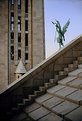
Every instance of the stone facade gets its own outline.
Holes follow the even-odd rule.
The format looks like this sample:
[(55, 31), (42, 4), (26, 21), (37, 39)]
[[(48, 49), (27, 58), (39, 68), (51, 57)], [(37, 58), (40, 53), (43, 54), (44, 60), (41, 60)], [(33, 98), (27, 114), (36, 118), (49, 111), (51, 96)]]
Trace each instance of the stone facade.
[(0, 89), (2, 89), (6, 86), (8, 85), (8, 1), (6, 0), (2, 1), (4, 0), (0, 0)]
[(18, 64), (20, 60), (21, 57), (27, 71), (34, 67), (36, 65), (40, 63), (45, 57), (45, 45), (44, 26), (44, 0), (8, 0), (10, 1), (4, 0), (5, 1), (0, 0), (0, 69), (0, 79), (1, 77), (0, 84), (0, 90), (4, 88), (6, 86), (11, 83), (16, 79), (15, 76), (15, 72)]

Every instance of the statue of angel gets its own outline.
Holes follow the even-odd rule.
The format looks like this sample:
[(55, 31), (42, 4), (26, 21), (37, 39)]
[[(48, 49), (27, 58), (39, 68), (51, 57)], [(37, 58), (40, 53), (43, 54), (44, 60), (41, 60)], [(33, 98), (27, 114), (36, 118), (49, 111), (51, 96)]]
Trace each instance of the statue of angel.
[(57, 19), (55, 23), (53, 22), (51, 22), (55, 25), (57, 33), (58, 33), (57, 41), (59, 44), (60, 49), (62, 44), (63, 47), (64, 46), (63, 41), (65, 41), (65, 37), (64, 34), (65, 34), (70, 23), (70, 19), (68, 19), (68, 20), (62, 29), (61, 30), (61, 26), (60, 23)]

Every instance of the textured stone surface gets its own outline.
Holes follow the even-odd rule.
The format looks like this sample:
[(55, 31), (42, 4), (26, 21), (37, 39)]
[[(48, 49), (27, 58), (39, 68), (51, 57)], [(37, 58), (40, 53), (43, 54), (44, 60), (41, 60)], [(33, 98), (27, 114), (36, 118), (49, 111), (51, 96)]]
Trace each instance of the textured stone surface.
[(40, 106), (40, 105), (36, 103), (34, 103), (31, 105), (26, 107), (25, 110), (26, 113), (29, 113), (41, 107)]
[(78, 65), (79, 66), (77, 67), (82, 69), (82, 64)]
[(52, 113), (49, 114), (39, 120), (40, 121), (62, 121), (64, 120), (60, 117)]
[(80, 107), (76, 104), (72, 103), (68, 101), (64, 101), (66, 102), (63, 102), (57, 106), (56, 106), (51, 109), (59, 114), (64, 115), (65, 115), (73, 110), (78, 107)]
[(30, 116), (35, 120), (39, 120), (37, 119), (41, 118), (46, 115), (50, 113), (50, 111), (46, 110), (46, 109), (42, 107), (38, 109), (37, 109), (34, 111), (30, 113), (29, 112), (29, 116)]
[(47, 92), (52, 93), (53, 93), (65, 87), (66, 86), (57, 85), (59, 86), (55, 86), (47, 90)]
[(0, 90), (1, 90), (8, 85), (8, 1), (7, 0), (5, 1), (0, 0)]
[(58, 82), (60, 84), (65, 84), (75, 79), (77, 77), (67, 77), (63, 79)]
[(69, 73), (69, 76), (76, 76), (80, 73), (82, 72), (82, 69), (77, 69)]
[(78, 78), (68, 83), (69, 85), (74, 86), (78, 86), (82, 85), (82, 79), (80, 78)]
[(56, 92), (55, 94), (61, 96), (65, 97), (66, 96), (72, 93), (77, 90), (76, 88), (66, 87)]
[(43, 102), (43, 105), (47, 107), (51, 108), (63, 102), (64, 100), (60, 98), (56, 97), (53, 97), (53, 98), (46, 100), (48, 101)]
[(80, 74), (79, 72), (79, 76), (81, 76), (82, 78), (82, 71)]
[(82, 121), (82, 106), (80, 106), (80, 107), (74, 110), (65, 116), (67, 118), (73, 121)]
[(79, 90), (67, 96), (67, 98), (69, 98), (76, 101), (82, 101), (82, 90)]
[(53, 96), (49, 94), (44, 94), (46, 95), (40, 96), (40, 97), (36, 99), (36, 102), (42, 103), (43, 102), (53, 97)]

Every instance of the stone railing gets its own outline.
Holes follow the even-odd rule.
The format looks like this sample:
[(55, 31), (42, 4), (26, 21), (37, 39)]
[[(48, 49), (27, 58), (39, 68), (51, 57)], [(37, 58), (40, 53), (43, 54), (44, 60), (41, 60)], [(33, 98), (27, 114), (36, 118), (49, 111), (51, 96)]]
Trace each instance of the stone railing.
[(15, 106), (15, 104), (21, 101), (22, 101), (23, 96), (24, 97), (26, 97), (33, 92), (34, 89), (38, 89), (39, 86), (43, 85), (43, 83), (49, 81), (49, 79), (54, 78), (54, 75), (65, 67), (68, 66), (66, 65), (72, 63), (73, 60), (82, 55), (82, 35), (80, 36), (74, 40), (72, 41), (63, 48), (54, 54), (54, 55), (47, 59), (42, 62), (29, 71), (17, 80), (10, 84), (10, 85), (0, 92), (0, 108), (2, 112), (2, 109), (6, 110), (6, 109), (8, 110), (11, 106)]

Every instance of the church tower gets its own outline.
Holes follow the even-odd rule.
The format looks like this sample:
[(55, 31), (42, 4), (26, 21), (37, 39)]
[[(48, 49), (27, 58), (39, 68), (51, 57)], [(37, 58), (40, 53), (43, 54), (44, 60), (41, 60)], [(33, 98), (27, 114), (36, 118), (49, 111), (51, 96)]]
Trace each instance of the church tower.
[(0, 69), (0, 88), (2, 88), (13, 82), (16, 78), (15, 77), (15, 72), (20, 61), (21, 58), (22, 60), (22, 61), (26, 70), (27, 71), (34, 67), (34, 66), (38, 64), (43, 60), (45, 59), (45, 44), (44, 25), (44, 0), (0, 0)]

